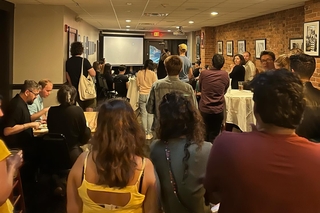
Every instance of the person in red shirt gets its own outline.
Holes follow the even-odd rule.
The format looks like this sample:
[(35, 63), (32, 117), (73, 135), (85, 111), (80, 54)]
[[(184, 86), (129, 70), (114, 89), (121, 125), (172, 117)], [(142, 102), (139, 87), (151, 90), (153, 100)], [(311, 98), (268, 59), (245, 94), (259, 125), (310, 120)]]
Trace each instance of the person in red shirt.
[(292, 213), (296, 212), (311, 213), (320, 212), (320, 145), (312, 142), (295, 134), (295, 129), (300, 122), (305, 106), (302, 81), (293, 73), (284, 69), (280, 70), (263, 72), (253, 79), (252, 85), (253, 89), (254, 111), (257, 123), (253, 131), (244, 133), (224, 132), (217, 137), (214, 143), (209, 157), (204, 186), (206, 190), (206, 199), (212, 203), (220, 203), (219, 213), (240, 212), (253, 213), (288, 212)]

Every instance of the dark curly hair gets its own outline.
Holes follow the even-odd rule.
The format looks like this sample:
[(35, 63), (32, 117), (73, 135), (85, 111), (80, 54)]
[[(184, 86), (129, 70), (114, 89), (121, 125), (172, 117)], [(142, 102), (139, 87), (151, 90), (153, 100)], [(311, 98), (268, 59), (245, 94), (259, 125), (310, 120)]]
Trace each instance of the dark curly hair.
[(235, 54), (233, 58), (233, 63), (235, 61), (235, 57), (237, 57), (238, 56), (240, 60), (240, 65), (245, 65), (246, 63), (244, 58), (243, 55), (239, 54)]
[(281, 69), (274, 71), (268, 71), (258, 74), (252, 81), (251, 86), (254, 92), (253, 97), (256, 107), (256, 111), (259, 115), (264, 123), (271, 124), (277, 126), (291, 129), (295, 129), (299, 124), (305, 107), (305, 103), (303, 89), (303, 85), (301, 81), (296, 74), (292, 73), (285, 69)]
[(306, 54), (300, 53), (302, 54), (291, 55), (290, 58), (290, 66), (294, 71), (297, 74), (302, 78), (306, 79), (310, 79), (314, 72), (316, 68), (316, 62), (315, 58)]
[(145, 134), (141, 126), (138, 122), (135, 114), (132, 108), (128, 102), (122, 99), (111, 99), (101, 105), (99, 111), (97, 121), (97, 128), (94, 136), (92, 140), (92, 149), (98, 175), (98, 180), (97, 184), (105, 186), (122, 188), (127, 186), (127, 185), (134, 175), (137, 165), (133, 159), (136, 156), (143, 157), (144, 153), (143, 149), (145, 142)]
[(185, 155), (183, 159), (184, 169), (184, 180), (187, 176), (188, 166), (187, 162), (190, 156), (188, 148), (192, 143), (197, 144), (199, 149), (204, 141), (205, 130), (201, 115), (192, 102), (181, 92), (174, 91), (164, 95), (161, 102), (159, 106), (159, 125), (156, 131), (158, 137), (161, 141), (166, 142), (170, 139), (177, 138), (184, 136), (187, 138), (187, 142), (184, 148)]
[(81, 55), (83, 53), (84, 49), (84, 48), (81, 42), (73, 42), (71, 45), (71, 47), (70, 52), (72, 56)]

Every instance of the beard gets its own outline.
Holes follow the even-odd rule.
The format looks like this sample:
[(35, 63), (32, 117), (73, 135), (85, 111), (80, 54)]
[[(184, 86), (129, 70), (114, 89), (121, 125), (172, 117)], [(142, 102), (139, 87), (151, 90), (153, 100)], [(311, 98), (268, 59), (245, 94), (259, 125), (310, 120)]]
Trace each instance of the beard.
[(27, 103), (28, 105), (32, 105), (34, 101), (35, 100), (28, 100)]

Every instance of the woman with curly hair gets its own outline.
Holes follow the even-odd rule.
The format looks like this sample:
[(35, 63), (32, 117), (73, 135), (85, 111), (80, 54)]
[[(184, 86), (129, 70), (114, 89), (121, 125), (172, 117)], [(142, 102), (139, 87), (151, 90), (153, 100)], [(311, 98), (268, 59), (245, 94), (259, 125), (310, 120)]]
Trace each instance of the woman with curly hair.
[(78, 212), (89, 213), (109, 212), (134, 213), (153, 213), (157, 211), (156, 182), (154, 168), (150, 160), (144, 157), (143, 148), (145, 141), (145, 135), (143, 130), (138, 122), (134, 112), (129, 103), (123, 100), (117, 99), (110, 99), (101, 106), (99, 112), (97, 120), (97, 128), (94, 136), (92, 140), (92, 147), (91, 151), (85, 152), (78, 158), (69, 175), (67, 189), (67, 211), (70, 213)]
[(160, 180), (161, 190), (161, 198), (165, 213), (172, 213), (176, 212), (183, 213), (210, 213), (210, 207), (205, 205), (204, 198), (205, 190), (202, 183), (208, 159), (212, 144), (208, 142), (204, 142), (204, 126), (201, 116), (194, 106), (182, 93), (176, 92), (172, 92), (163, 96), (162, 100), (159, 106), (159, 111), (160, 115), (157, 133), (159, 140), (154, 141), (151, 146), (151, 159), (155, 167)]

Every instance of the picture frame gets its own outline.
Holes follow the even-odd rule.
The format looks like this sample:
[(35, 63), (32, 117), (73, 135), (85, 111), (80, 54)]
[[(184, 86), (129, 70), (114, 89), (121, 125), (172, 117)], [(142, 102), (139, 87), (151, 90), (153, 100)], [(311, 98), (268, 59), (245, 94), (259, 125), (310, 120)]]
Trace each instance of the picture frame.
[(68, 44), (67, 52), (68, 50), (67, 54), (70, 59), (71, 55), (71, 51), (70, 53), (71, 48), (71, 44), (76, 41), (78, 41), (78, 30), (69, 26), (68, 26), (67, 30), (68, 34), (68, 38), (67, 39), (68, 43), (67, 46)]
[(260, 53), (265, 50), (266, 50), (266, 39), (256, 39), (255, 42), (255, 57), (256, 59), (260, 59)]
[(237, 45), (238, 54), (242, 54), (241, 55), (246, 51), (246, 41), (244, 40), (238, 40)]
[(218, 41), (217, 44), (217, 53), (223, 55), (223, 41)]
[(226, 46), (227, 49), (226, 54), (227, 52), (227, 56), (233, 56), (233, 41), (227, 41), (226, 44), (227, 48)]
[(312, 22), (308, 22), (304, 23), (304, 27), (303, 46), (303, 52), (311, 56), (319, 56), (319, 21), (314, 21)]
[(299, 49), (303, 49), (303, 38), (290, 38), (289, 41), (289, 50), (298, 48)]

